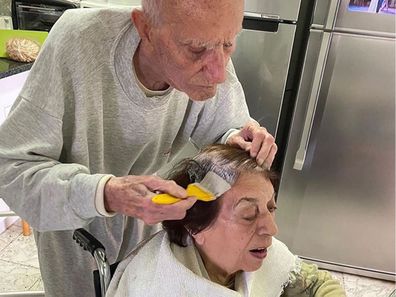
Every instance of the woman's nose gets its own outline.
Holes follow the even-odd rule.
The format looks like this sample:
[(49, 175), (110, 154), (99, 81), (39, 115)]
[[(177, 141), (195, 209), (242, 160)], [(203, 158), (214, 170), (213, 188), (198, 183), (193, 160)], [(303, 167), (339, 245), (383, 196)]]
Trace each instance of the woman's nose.
[(269, 213), (262, 214), (262, 217), (259, 219), (257, 227), (257, 231), (258, 235), (262, 235), (275, 236), (278, 232), (278, 228), (274, 218), (273, 214)]

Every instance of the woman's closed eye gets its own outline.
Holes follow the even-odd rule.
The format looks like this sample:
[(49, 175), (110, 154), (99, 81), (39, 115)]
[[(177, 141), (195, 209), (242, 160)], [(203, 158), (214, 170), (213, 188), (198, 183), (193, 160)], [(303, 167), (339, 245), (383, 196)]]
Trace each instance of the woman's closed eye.
[(275, 192), (272, 194), (272, 198), (267, 204), (267, 208), (270, 213), (275, 213), (276, 209), (277, 211), (277, 206), (276, 202), (277, 192)]
[(236, 218), (246, 223), (249, 223), (254, 221), (257, 217), (259, 212), (258, 210), (257, 199), (248, 197), (245, 197), (241, 199), (234, 205), (235, 213)]
[[(253, 212), (254, 211), (247, 212), (243, 214), (242, 215), (242, 219), (246, 220), (247, 221), (253, 221), (257, 218), (259, 214), (258, 210)], [(270, 206), (269, 205), (268, 210), (270, 213), (274, 213), (276, 211), (277, 207), (275, 206)]]
[(258, 211), (257, 207), (249, 207), (249, 209), (245, 209), (245, 210), (241, 212), (241, 218), (246, 221), (250, 222), (254, 221), (257, 217), (259, 212)]
[(257, 217), (257, 215), (250, 215), (246, 216), (243, 216), (242, 219), (246, 221), (250, 222), (254, 221)]

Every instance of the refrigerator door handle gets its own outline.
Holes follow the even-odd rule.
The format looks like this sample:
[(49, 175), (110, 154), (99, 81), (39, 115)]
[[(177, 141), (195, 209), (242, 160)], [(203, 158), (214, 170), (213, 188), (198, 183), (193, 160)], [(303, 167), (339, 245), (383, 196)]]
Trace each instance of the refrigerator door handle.
[(341, 0), (329, 0), (326, 6), (324, 1), (320, 6), (316, 8), (315, 13), (315, 15), (321, 15), (321, 13), (324, 14), (324, 19), (317, 20), (313, 19), (313, 24), (311, 25), (311, 29), (315, 29), (319, 30), (330, 31), (334, 29), (338, 14), (339, 8), (341, 4)]
[(306, 155), (309, 145), (309, 141), (311, 133), (315, 115), (318, 99), (323, 77), (324, 70), (326, 63), (332, 34), (328, 32), (323, 32), (323, 37), (321, 42), (319, 54), (317, 63), (315, 71), (308, 103), (308, 105), (304, 123), (302, 135), (300, 141), (299, 147), (296, 154), (294, 163), (293, 168), (300, 171), (303, 169), (306, 157)]
[(280, 16), (279, 15), (265, 14), (255, 12), (251, 12), (245, 11), (244, 13), (244, 17), (255, 18), (253, 19), (262, 20), (269, 20), (278, 21), (280, 20)]
[(328, 13), (325, 24), (325, 29), (332, 30), (334, 27), (339, 9), (339, 8), (341, 1), (339, 0), (332, 0), (330, 3)]
[(274, 16), (270, 17), (262, 15), (263, 14), (247, 13), (245, 12), (243, 23), (243, 29), (258, 31), (277, 33), (279, 29), (279, 25), (282, 21)]

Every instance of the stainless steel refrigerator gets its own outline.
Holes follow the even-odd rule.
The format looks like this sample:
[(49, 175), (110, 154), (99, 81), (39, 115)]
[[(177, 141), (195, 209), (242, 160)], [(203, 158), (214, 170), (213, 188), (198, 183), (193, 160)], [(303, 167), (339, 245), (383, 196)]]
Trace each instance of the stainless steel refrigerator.
[[(246, 20), (253, 19), (256, 25), (247, 24), (238, 41), (238, 48), (233, 58), (237, 73), (243, 85), (252, 116), (274, 133), (282, 150), (277, 164), (282, 174), (278, 200), (277, 220), (280, 231), (278, 237), (287, 244), (293, 252), (325, 268), (391, 280), (395, 280), (395, 15), (390, 13), (373, 13), (351, 10), (351, 3), (368, 1), (336, 0), (302, 1), (279, 0), (253, 1), (245, 0)], [(268, 23), (259, 26), (258, 22)]]
[(283, 162), (292, 112), (295, 102), (295, 96), (297, 89), (308, 36), (310, 21), (312, 16), (314, 0), (245, 0), (245, 14), (242, 32), (238, 37), (236, 50), (232, 58), (238, 77), (244, 89), (251, 116), (276, 137), (278, 148), (277, 157), (275, 161), (275, 166), (279, 171)]
[(286, 88), (288, 72), (290, 68), (292, 51), (296, 34), (297, 21), (301, 5), (300, 0), (274, 0), (270, 1), (256, 0), (245, 0), (245, 14), (243, 26), (243, 30), (238, 37), (236, 50), (232, 57), (233, 62), (239, 79), (243, 86), (251, 115), (263, 126), (265, 126), (274, 136), (277, 132), (284, 95), (288, 88)]

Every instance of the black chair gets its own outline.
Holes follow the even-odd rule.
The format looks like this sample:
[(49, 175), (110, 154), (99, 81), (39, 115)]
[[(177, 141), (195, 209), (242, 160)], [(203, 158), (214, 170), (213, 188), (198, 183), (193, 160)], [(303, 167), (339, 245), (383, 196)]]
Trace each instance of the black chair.
[(104, 246), (91, 234), (86, 230), (81, 228), (74, 231), (73, 235), (73, 239), (85, 250), (89, 251), (94, 258), (97, 264), (98, 270), (93, 271), (94, 284), (96, 297), (105, 297), (105, 295), (112, 277), (119, 263), (119, 262), (109, 265), (106, 255)]

